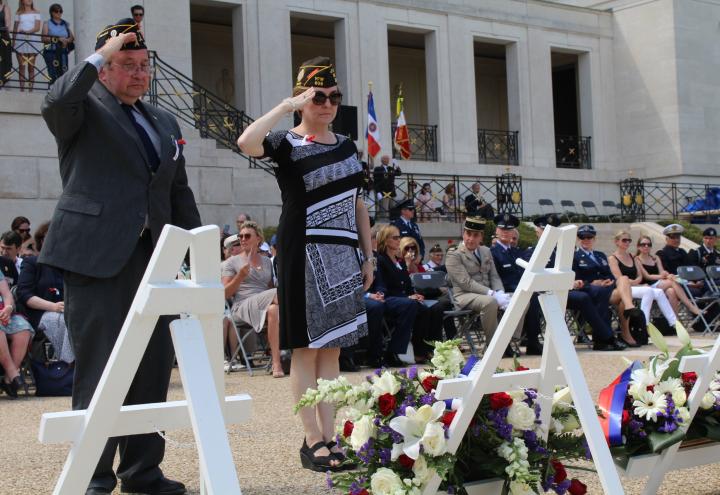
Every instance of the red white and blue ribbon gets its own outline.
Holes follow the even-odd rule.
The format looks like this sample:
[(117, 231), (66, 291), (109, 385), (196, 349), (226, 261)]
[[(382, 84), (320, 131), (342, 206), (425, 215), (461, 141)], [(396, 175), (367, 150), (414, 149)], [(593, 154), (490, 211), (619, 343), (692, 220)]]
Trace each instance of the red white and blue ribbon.
[(604, 415), (599, 420), (609, 446), (622, 445), (622, 419), (624, 406), (632, 372), (636, 369), (642, 367), (642, 362), (635, 361), (626, 369), (609, 385), (600, 392), (598, 400), (598, 406)]
[[(461, 371), (459, 376), (468, 376), (474, 367), (479, 361), (479, 359), (476, 355), (471, 355), (468, 359)], [(454, 410), (453, 401), (456, 401), (458, 399), (446, 399), (445, 401), (447, 409)]]

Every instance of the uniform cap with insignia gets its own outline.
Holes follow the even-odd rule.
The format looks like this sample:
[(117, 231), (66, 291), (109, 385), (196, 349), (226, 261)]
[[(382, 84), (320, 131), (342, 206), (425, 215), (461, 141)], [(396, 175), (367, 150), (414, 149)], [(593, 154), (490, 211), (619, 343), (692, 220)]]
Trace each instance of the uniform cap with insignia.
[(226, 238), (223, 242), (223, 245), (226, 249), (230, 247), (233, 243), (238, 241), (238, 236), (236, 233), (235, 235), (231, 235)]
[(685, 231), (684, 230), (683, 226), (678, 224), (671, 224), (669, 225), (663, 229), (662, 233), (666, 236), (671, 235), (681, 234)]
[(327, 88), (337, 86), (336, 73), (333, 65), (328, 57), (319, 56), (302, 63), (299, 69), (296, 80), (295, 87), (314, 87)]
[(706, 237), (715, 237), (717, 236), (717, 232), (715, 228), (709, 227), (703, 231), (703, 236)]
[(520, 223), (518, 218), (514, 215), (507, 213), (496, 215), (493, 220), (497, 227), (504, 230), (510, 230), (518, 227)]
[(550, 214), (536, 218), (533, 222), (535, 226), (540, 228), (544, 228), (548, 225), (555, 227), (559, 227), (562, 222), (559, 216), (553, 213), (554, 214)]
[(118, 21), (117, 23), (109, 25), (102, 29), (96, 36), (96, 41), (95, 50), (100, 49), (109, 39), (125, 33), (136, 33), (136, 41), (125, 44), (120, 50), (134, 50), (147, 49), (143, 35), (139, 30), (136, 22), (129, 18), (125, 18)]
[(577, 233), (577, 237), (582, 239), (583, 238), (595, 237), (597, 233), (595, 229), (592, 225), (583, 225), (578, 228)]
[(463, 227), (466, 230), (471, 231), (475, 231), (484, 232), (485, 228), (485, 219), (478, 217), (466, 217)]
[(398, 206), (399, 209), (409, 209), (414, 210), (415, 206), (412, 200), (408, 199), (400, 203)]

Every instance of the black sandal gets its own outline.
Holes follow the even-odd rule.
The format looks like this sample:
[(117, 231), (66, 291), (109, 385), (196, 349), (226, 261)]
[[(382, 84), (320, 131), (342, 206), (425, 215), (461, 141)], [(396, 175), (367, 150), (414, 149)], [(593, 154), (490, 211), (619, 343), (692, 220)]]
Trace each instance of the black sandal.
[(335, 465), (331, 464), (332, 461), (339, 461), (335, 454), (331, 452), (330, 455), (322, 456), (316, 456), (314, 453), (323, 448), (327, 448), (325, 443), (321, 441), (316, 443), (312, 447), (308, 447), (307, 443), (305, 438), (302, 448), (300, 450), (300, 455), (302, 467), (316, 472), (337, 471), (341, 469), (339, 464)]
[(334, 452), (332, 449), (339, 445), (335, 441), (331, 441), (326, 444), (326, 448), (332, 453), (341, 464), (340, 464), (339, 468), (343, 470), (350, 470), (355, 469), (357, 465), (354, 463), (349, 461), (347, 456), (342, 452)]

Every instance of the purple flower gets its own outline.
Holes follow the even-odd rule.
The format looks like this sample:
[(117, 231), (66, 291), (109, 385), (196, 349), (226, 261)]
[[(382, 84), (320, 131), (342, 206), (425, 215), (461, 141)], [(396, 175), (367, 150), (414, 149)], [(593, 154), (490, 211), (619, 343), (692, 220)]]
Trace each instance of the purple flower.
[(382, 448), (379, 452), (379, 461), (382, 466), (389, 464), (391, 459), (391, 449), (387, 448)]
[(422, 405), (432, 405), (435, 401), (434, 393), (430, 391), (430, 393), (424, 395), (420, 397), (419, 403)]
[(332, 489), (333, 487), (333, 482), (330, 471), (327, 471), (326, 474), (326, 484), (328, 489)]
[(418, 370), (417, 366), (411, 366), (407, 368), (407, 377), (412, 380), (416, 378)]

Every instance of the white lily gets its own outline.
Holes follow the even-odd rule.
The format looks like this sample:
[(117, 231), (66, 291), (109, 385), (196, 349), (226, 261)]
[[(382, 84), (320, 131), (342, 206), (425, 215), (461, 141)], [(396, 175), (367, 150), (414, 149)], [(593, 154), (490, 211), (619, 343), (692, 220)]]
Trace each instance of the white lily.
[(403, 442), (393, 446), (392, 457), (394, 461), (402, 453), (415, 460), (420, 456), (420, 449), (421, 441), (428, 423), (436, 421), (443, 416), (445, 408), (445, 402), (439, 401), (430, 406), (425, 404), (416, 410), (412, 407), (406, 407), (405, 416), (399, 416), (392, 419), (389, 424), (390, 428), (403, 435)]

